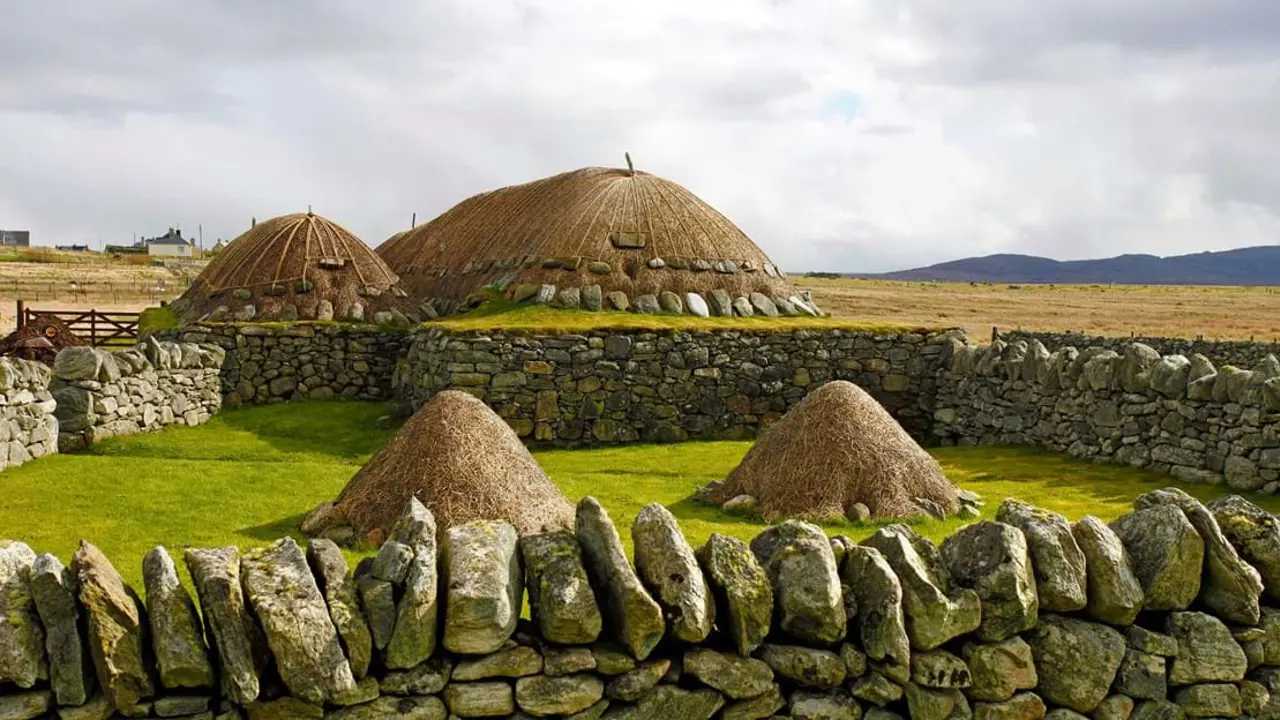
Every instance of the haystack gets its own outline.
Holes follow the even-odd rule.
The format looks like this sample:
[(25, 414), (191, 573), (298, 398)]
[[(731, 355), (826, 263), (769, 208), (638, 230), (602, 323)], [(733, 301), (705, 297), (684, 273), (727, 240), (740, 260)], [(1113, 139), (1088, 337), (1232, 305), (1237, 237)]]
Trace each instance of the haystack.
[(755, 498), (766, 520), (778, 518), (820, 520), (849, 516), (856, 504), (864, 504), (876, 518), (958, 513), (961, 503), (958, 489), (948, 481), (938, 463), (922, 449), (876, 400), (851, 381), (832, 381), (810, 393), (765, 432), (723, 483), (707, 491), (701, 498), (720, 505), (744, 494)]
[(373, 322), (376, 312), (403, 313), (412, 307), (394, 272), (366, 244), (348, 230), (327, 219), (309, 212), (280, 216), (256, 224), (227, 245), (206, 267), (182, 296), (171, 305), (181, 321), (265, 319), (269, 320), (330, 319)]
[[(546, 475), (509, 425), (478, 398), (460, 391), (442, 391), (429, 400), (351, 480), (341, 492), (325, 525), (349, 525), (358, 537), (367, 537), (371, 530), (388, 531), (413, 495), (430, 509), (442, 529), (477, 519), (501, 519), (510, 522), (521, 534), (536, 533), (544, 527), (572, 528), (573, 508)], [(303, 528), (313, 534), (316, 528)]]
[(548, 285), (563, 291), (599, 286), (598, 298), (617, 291), (631, 299), (670, 292), (684, 303), (689, 292), (710, 300), (713, 291), (722, 290), (731, 298), (749, 298), (752, 293), (785, 300), (800, 294), (773, 261), (735, 224), (681, 185), (639, 170), (589, 167), (472, 196), (431, 221), (389, 239), (376, 249), (415, 299), (457, 303), (489, 285), (507, 286), (511, 298), (521, 300), (533, 294), (527, 289)]

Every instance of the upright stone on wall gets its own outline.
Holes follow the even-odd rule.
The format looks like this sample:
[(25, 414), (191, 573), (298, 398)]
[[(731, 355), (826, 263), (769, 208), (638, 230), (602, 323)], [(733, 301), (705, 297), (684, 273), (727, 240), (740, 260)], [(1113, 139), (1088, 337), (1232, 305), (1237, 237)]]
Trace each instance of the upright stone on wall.
[(611, 625), (615, 637), (636, 660), (646, 659), (664, 635), (665, 623), (660, 606), (648, 594), (625, 555), (616, 529), (608, 514), (593, 497), (587, 496), (577, 504), (575, 527), (576, 536), (586, 562), (588, 574), (603, 601), (606, 621)]
[(497, 651), (514, 631), (520, 613), (523, 590), (517, 546), (517, 533), (510, 524), (500, 521), (474, 521), (447, 529), (443, 552), (444, 585), (446, 589), (443, 646), (452, 652), (467, 654), (482, 654)]

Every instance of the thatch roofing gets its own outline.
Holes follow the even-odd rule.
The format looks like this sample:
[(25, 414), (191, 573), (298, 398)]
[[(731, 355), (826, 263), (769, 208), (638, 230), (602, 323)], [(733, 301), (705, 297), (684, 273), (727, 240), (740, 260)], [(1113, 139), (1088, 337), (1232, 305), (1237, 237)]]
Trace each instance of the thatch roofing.
[(590, 167), (482, 193), (466, 199), (432, 221), (391, 238), (376, 250), (401, 277), (403, 286), (417, 298), (461, 299), (489, 284), (551, 284), (561, 288), (600, 285), (604, 293), (619, 289), (631, 296), (669, 291), (705, 293), (719, 287), (738, 297), (757, 291), (772, 297), (793, 295), (795, 290), (775, 264), (739, 227), (683, 186), (648, 173), (626, 169)]
[(930, 514), (930, 509), (950, 515), (960, 511), (959, 490), (948, 480), (938, 462), (924, 450), (874, 398), (854, 383), (839, 380), (826, 383), (806, 396), (765, 432), (723, 483), (701, 496), (707, 501), (720, 504), (744, 494), (756, 498), (765, 520), (785, 519), (828, 520), (846, 516), (855, 504), (865, 504), (873, 518), (895, 518)]
[(321, 313), (321, 303), (326, 301), (334, 317), (343, 318), (359, 314), (369, 317), (373, 311), (407, 306), (406, 293), (398, 287), (398, 278), (372, 249), (347, 229), (330, 220), (309, 212), (279, 216), (256, 224), (226, 245), (173, 305), (183, 320), (196, 320), (221, 308), (234, 316), (250, 305), (258, 318), (289, 317), (315, 318)]
[(412, 497), (417, 497), (432, 513), (443, 528), (478, 519), (500, 519), (509, 522), (522, 534), (536, 533), (547, 527), (572, 528), (573, 509), (507, 423), (481, 400), (462, 391), (448, 390), (436, 394), (353, 476), (335, 501), (335, 511), (327, 522), (349, 524), (360, 538), (375, 530), (388, 531)]

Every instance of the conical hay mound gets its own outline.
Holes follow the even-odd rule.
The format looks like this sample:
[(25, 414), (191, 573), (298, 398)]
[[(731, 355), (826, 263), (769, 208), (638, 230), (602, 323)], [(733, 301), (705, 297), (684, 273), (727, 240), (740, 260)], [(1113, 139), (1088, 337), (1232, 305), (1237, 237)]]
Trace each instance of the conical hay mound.
[(958, 490), (947, 480), (937, 461), (924, 451), (876, 400), (850, 381), (832, 381), (810, 393), (765, 432), (723, 484), (705, 498), (718, 504), (743, 494), (755, 496), (766, 519), (789, 518), (822, 520), (845, 515), (854, 503), (864, 503), (875, 517), (904, 517), (926, 512), (913, 498), (923, 498), (937, 503), (949, 514), (959, 511)]
[(362, 538), (375, 528), (388, 531), (413, 495), (429, 508), (442, 528), (478, 519), (501, 519), (510, 522), (521, 534), (536, 533), (545, 526), (572, 528), (573, 507), (553, 484), (507, 423), (476, 397), (460, 391), (442, 391), (429, 400), (349, 482), (336, 500), (336, 509)]

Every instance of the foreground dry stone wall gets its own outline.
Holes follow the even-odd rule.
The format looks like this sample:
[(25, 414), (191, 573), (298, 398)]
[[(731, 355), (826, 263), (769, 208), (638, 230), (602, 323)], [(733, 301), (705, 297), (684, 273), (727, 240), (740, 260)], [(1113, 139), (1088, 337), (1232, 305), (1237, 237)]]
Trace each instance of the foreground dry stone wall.
[(1217, 366), (1205, 355), (1163, 355), (1143, 343), (1129, 343), (1116, 349), (1100, 346), (1079, 349), (1069, 345), (1051, 352), (1036, 339), (972, 346), (955, 340), (947, 366), (939, 374), (934, 431), (944, 443), (967, 444), (987, 443), (1035, 445), (1079, 457), (1165, 471), (1184, 481), (1231, 485), (1236, 489), (1275, 492), (1280, 488), (1280, 360), (1268, 354), (1247, 370), (1230, 365)]
[[(1280, 581), (1280, 522), (1236, 495), (1205, 506), (1176, 488), (1142, 495), (1131, 512), (1108, 525), (1089, 516), (1073, 524), (1058, 515), (1007, 499), (992, 520), (966, 526), (937, 546), (905, 525), (886, 526), (858, 544), (797, 520), (770, 526), (748, 543), (716, 534), (695, 551), (670, 513), (657, 503), (640, 511), (631, 530), (635, 551), (631, 562), (607, 513), (589, 496), (578, 504), (575, 528), (521, 537), (504, 521), (476, 521), (438, 532), (431, 513), (414, 500), (377, 554), (351, 569), (336, 544), (319, 538), (303, 549), (291, 537), (242, 553), (233, 548), (189, 548), (178, 558), (159, 546), (142, 558), (144, 592), (134, 592), (98, 548), (83, 542), (67, 567), (19, 542), (0, 541), (0, 719), (170, 717), (207, 719), (564, 717), (579, 720), (756, 720), (779, 715), (805, 720), (1075, 719), (1280, 718)], [(195, 585), (194, 596), (179, 581), (177, 563), (184, 563)], [(532, 618), (519, 618), (526, 591)]]
[(936, 371), (950, 338), (942, 333), (909, 332), (886, 334), (840, 330), (772, 332), (721, 331), (617, 332), (601, 331), (578, 335), (529, 335), (500, 332), (479, 334), (449, 333), (434, 329), (415, 332), (399, 391), (417, 408), (436, 392), (447, 389), (465, 390), (484, 400), (524, 438), (547, 443), (572, 444), (748, 438), (781, 415), (813, 389), (836, 378), (854, 381), (881, 402), (909, 432), (924, 440), (930, 428)]
[(184, 329), (158, 332), (155, 337), (189, 343), (218, 345), (226, 352), (221, 377), (225, 401), (230, 407), (245, 404), (265, 404), (290, 400), (324, 400), (342, 398), (374, 401), (391, 399), (393, 373), (407, 343), (407, 333), (371, 325), (323, 323), (295, 323), (291, 324), (196, 324)]
[(65, 348), (55, 358), (50, 386), (56, 406), (53, 411), (58, 421), (57, 446), (62, 452), (81, 449), (108, 437), (151, 431), (171, 425), (196, 425), (206, 423), (221, 407), (222, 397), (219, 375), (225, 353), (219, 346), (164, 342), (149, 337), (135, 347), (113, 352), (85, 346)]

